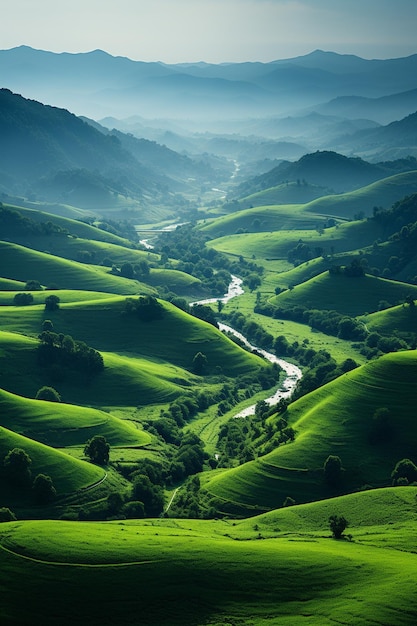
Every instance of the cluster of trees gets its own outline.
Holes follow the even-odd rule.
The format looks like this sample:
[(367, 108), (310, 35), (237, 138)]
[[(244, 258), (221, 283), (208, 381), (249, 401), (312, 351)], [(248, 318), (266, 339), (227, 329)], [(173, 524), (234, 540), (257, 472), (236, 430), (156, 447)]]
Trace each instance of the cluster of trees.
[(142, 321), (149, 322), (160, 319), (164, 316), (164, 307), (154, 296), (148, 295), (138, 296), (138, 299), (131, 298), (127, 298), (125, 302), (124, 312), (131, 315), (134, 315)]
[[(333, 310), (327, 310), (307, 309), (299, 305), (292, 307), (284, 308), (262, 303), (258, 303), (255, 307), (254, 312), (280, 319), (288, 319), (305, 324), (308, 324), (311, 328), (330, 335), (336, 336), (342, 339), (355, 342), (363, 355), (371, 359), (386, 353), (407, 349), (415, 349), (417, 342), (417, 333), (411, 333), (400, 337), (395, 334), (388, 336), (373, 332), (369, 333), (364, 323), (356, 318), (341, 314)], [(276, 352), (282, 355), (296, 355), (288, 348), (284, 337), (274, 339), (274, 345), (278, 340), (280, 345)], [(415, 306), (413, 301), (407, 302), (410, 307)], [(384, 308), (382, 302), (380, 308)]]
[[(39, 291), (43, 290), (43, 289), (39, 282), (33, 280), (27, 282), (25, 286), (25, 291), (15, 294), (13, 301), (14, 306), (24, 306), (32, 304), (34, 300), (33, 295), (28, 291)], [(45, 310), (50, 311), (58, 310), (59, 306), (60, 298), (55, 295), (50, 295), (45, 298)]]
[[(225, 317), (231, 326), (246, 336), (248, 340), (254, 343), (259, 347), (264, 349), (268, 349), (272, 348), (274, 338), (273, 335), (264, 330), (263, 327), (252, 320), (239, 311), (234, 311)], [(254, 312), (258, 312), (256, 308)]]
[(65, 371), (69, 369), (89, 376), (94, 375), (100, 372), (104, 369), (104, 362), (101, 353), (82, 342), (74, 340), (71, 335), (59, 334), (51, 330), (52, 322), (46, 320), (43, 327), (49, 330), (43, 330), (39, 336), (40, 343), (38, 347), (38, 361), (41, 366), (49, 369), (54, 379), (61, 380), (65, 375)]
[(363, 323), (355, 318), (338, 312), (333, 310), (309, 309), (300, 305), (296, 305), (291, 307), (284, 307), (276, 306), (260, 302), (255, 305), (254, 312), (278, 319), (286, 319), (309, 325), (313, 329), (351, 341), (361, 341), (365, 339), (367, 332)]
[(174, 268), (192, 275), (200, 279), (204, 290), (208, 293), (215, 295), (226, 293), (231, 279), (231, 274), (237, 274), (245, 279), (251, 274), (261, 275), (264, 269), (252, 261), (245, 260), (241, 255), (236, 261), (232, 261), (225, 255), (212, 248), (207, 248), (206, 243), (209, 239), (205, 234), (198, 230), (191, 223), (179, 226), (173, 231), (161, 233), (158, 238), (158, 248), (161, 253), (161, 264), (169, 268), (168, 258), (178, 259), (178, 263)]
[(0, 472), (3, 476), (5, 480), (14, 491), (17, 490), (22, 493), (30, 494), (31, 493), (36, 504), (48, 504), (54, 501), (57, 494), (51, 477), (43, 473), (39, 473), (32, 480), (32, 475), (31, 468), (32, 460), (25, 450), (18, 448), (14, 448), (8, 452), (4, 458)]
[(392, 484), (396, 486), (404, 486), (417, 483), (417, 467), (413, 461), (408, 458), (399, 460), (391, 474)]
[(219, 452), (217, 467), (230, 467), (250, 461), (271, 451), (281, 445), (294, 440), (296, 432), (289, 425), (282, 415), (277, 419), (268, 419), (271, 415), (283, 413), (289, 402), (283, 401), (278, 405), (270, 407), (265, 401), (259, 401), (256, 405), (254, 415), (236, 419), (232, 418), (220, 427), (216, 448)]
[[(130, 279), (135, 279), (139, 281), (145, 280), (149, 277), (150, 273), (150, 266), (147, 260), (143, 259), (137, 263), (133, 264), (129, 262), (125, 262), (121, 264), (120, 268), (114, 264), (110, 265), (112, 266), (111, 273), (117, 275)], [(104, 265), (108, 265), (108, 260), (104, 259), (102, 263)]]
[(35, 221), (16, 210), (0, 205), (0, 231), (3, 237), (43, 235), (46, 236), (56, 235), (67, 236), (68, 230), (50, 221), (44, 222), (39, 222)]

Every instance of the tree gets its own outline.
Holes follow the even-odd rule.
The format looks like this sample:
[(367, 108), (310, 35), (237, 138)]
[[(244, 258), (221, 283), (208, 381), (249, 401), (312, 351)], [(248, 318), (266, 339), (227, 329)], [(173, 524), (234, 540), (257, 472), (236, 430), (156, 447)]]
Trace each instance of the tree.
[(146, 516), (151, 517), (157, 517), (162, 512), (164, 504), (163, 490), (161, 486), (153, 484), (147, 476), (142, 474), (135, 477), (133, 482), (131, 495), (132, 499), (143, 503)]
[(6, 475), (12, 483), (22, 486), (26, 486), (30, 485), (31, 479), (31, 475), (30, 466), (32, 461), (29, 455), (21, 448), (13, 448), (6, 456), (4, 460), (4, 466)]
[(408, 458), (404, 458), (397, 463), (391, 475), (393, 485), (404, 484), (404, 479), (407, 481), (405, 484), (410, 484), (417, 481), (417, 468), (415, 464)]
[(45, 319), (42, 325), (42, 331), (52, 331), (54, 330), (53, 323), (51, 320), (47, 319)]
[(334, 514), (329, 517), (329, 521), (330, 529), (332, 533), (334, 539), (340, 539), (342, 536), (344, 531), (350, 523), (343, 517)]
[(118, 514), (123, 506), (124, 499), (121, 493), (117, 492), (111, 492), (107, 497), (107, 506), (108, 512), (112, 515)]
[(131, 279), (134, 277), (134, 269), (131, 263), (127, 262), (123, 263), (120, 269), (120, 273), (123, 277)]
[(108, 463), (109, 461), (110, 446), (107, 442), (104, 436), (100, 435), (95, 435), (92, 439), (88, 440), (85, 446), (84, 450), (84, 454), (89, 457), (90, 461), (95, 464), (104, 465)]
[(50, 311), (55, 311), (59, 309), (59, 305), (60, 299), (58, 296), (54, 295), (50, 295), (45, 298), (45, 310)]
[(326, 460), (323, 467), (325, 480), (329, 485), (333, 487), (337, 487), (340, 485), (344, 471), (340, 457), (336, 455), (329, 455)]
[(44, 400), (52, 402), (61, 402), (61, 398), (59, 393), (52, 387), (46, 386), (42, 386), (37, 392), (35, 398), (40, 400)]
[(252, 273), (245, 278), (244, 282), (249, 288), (252, 293), (255, 289), (261, 285), (261, 279), (258, 274)]
[(33, 303), (33, 297), (31, 293), (18, 293), (14, 296), (13, 303), (16, 306), (25, 306), (29, 305)]
[(202, 375), (203, 374), (208, 362), (206, 355), (200, 352), (197, 352), (194, 357), (193, 359), (192, 366), (193, 372), (198, 375)]
[(0, 522), (16, 521), (16, 517), (14, 513), (7, 507), (1, 507), (0, 510)]
[(38, 280), (30, 280), (26, 282), (25, 287), (24, 286), (25, 291), (39, 291), (44, 290)]
[(136, 518), (145, 518), (145, 511), (144, 504), (140, 501), (128, 501), (123, 507), (122, 511), (125, 516), (129, 519)]
[(42, 473), (41, 473), (36, 476), (34, 480), (32, 489), (34, 494), (35, 500), (38, 504), (47, 504), (53, 501), (56, 497), (56, 490), (53, 484), (53, 482), (50, 476)]

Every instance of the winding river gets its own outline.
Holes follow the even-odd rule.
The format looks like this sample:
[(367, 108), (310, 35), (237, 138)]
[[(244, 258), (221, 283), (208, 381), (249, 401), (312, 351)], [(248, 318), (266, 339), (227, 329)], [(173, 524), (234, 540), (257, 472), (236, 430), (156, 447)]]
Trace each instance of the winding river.
[[(292, 394), (297, 383), (302, 378), (302, 372), (297, 366), (277, 357), (277, 356), (253, 345), (240, 333), (231, 327), (219, 322), (219, 329), (224, 332), (234, 335), (245, 345), (250, 349), (257, 352), (272, 363), (276, 363), (287, 375), (279, 389), (271, 396), (265, 399), (265, 402), (270, 405), (276, 404), (282, 399), (289, 398)], [(220, 297), (201, 300), (190, 303), (190, 306), (197, 304), (205, 305), (220, 302), (226, 303), (233, 298), (243, 294), (244, 290), (242, 286), (243, 280), (231, 274), (231, 281), (228, 287), (227, 293)], [(244, 417), (255, 414), (256, 405), (254, 404), (237, 413), (234, 417)], [(152, 245), (148, 243), (148, 240), (144, 239), (140, 242), (148, 249), (153, 249)], [(163, 230), (171, 230), (181, 224), (173, 224)]]
[[(270, 405), (276, 404), (282, 399), (289, 398), (292, 394), (297, 383), (301, 379), (302, 375), (301, 369), (295, 365), (286, 361), (267, 351), (252, 345), (245, 336), (226, 324), (219, 323), (219, 329), (223, 332), (232, 334), (251, 350), (255, 350), (272, 363), (277, 363), (286, 374), (286, 377), (278, 390), (271, 396), (265, 399), (265, 402)], [(232, 275), (232, 279), (229, 285), (227, 293), (223, 296), (219, 298), (212, 298), (191, 303), (191, 305), (196, 304), (208, 304), (215, 303), (219, 301), (226, 303), (231, 299), (244, 293), (242, 286), (242, 279)], [(234, 417), (244, 417), (255, 414), (256, 405), (254, 404), (237, 413)]]

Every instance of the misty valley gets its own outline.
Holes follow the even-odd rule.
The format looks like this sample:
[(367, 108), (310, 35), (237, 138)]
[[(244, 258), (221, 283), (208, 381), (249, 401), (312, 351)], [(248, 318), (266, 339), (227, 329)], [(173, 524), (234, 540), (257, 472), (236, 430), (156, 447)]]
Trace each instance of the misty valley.
[(417, 621), (416, 567), (417, 473), (417, 55), (377, 61), (322, 51), (269, 63), (144, 63), (104, 53), (57, 54), (23, 46), (0, 51), (0, 553), (1, 623), (10, 626), (37, 624), (236, 626), (355, 624), (414, 625)]

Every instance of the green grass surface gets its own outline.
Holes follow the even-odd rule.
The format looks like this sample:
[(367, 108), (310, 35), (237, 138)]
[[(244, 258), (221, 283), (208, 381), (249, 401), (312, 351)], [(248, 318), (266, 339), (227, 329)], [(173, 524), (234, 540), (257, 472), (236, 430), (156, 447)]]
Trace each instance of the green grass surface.
[(310, 184), (298, 184), (295, 182), (287, 182), (264, 190), (245, 197), (239, 200), (239, 204), (245, 208), (269, 205), (307, 203), (318, 197), (322, 197), (326, 192), (325, 188)]
[[(315, 504), (285, 509), (244, 522), (180, 520), (153, 520), (101, 523), (34, 521), (7, 523), (0, 527), (0, 583), (5, 592), (2, 603), (2, 615), (10, 625), (26, 623), (42, 615), (42, 624), (56, 623), (57, 615), (61, 624), (80, 623), (98, 624), (123, 626), (134, 623), (163, 626), (182, 624), (189, 626), (238, 624), (244, 626), (290, 625), (383, 624), (414, 625), (417, 608), (414, 578), (417, 557), (413, 552), (413, 515), (415, 511), (415, 487), (395, 490), (368, 492)], [(332, 540), (326, 523), (329, 513), (349, 511), (353, 542)], [(408, 534), (408, 544), (400, 547), (397, 537)], [(369, 518), (369, 510), (375, 510), (376, 524)]]
[(253, 208), (238, 211), (229, 215), (223, 216), (211, 221), (205, 225), (201, 226), (201, 230), (212, 237), (220, 237), (234, 234), (239, 228), (254, 233), (285, 230), (285, 231), (296, 230), (314, 230), (318, 227), (323, 225), (324, 221), (322, 216), (306, 213), (304, 209), (304, 205), (296, 204), (288, 204), (286, 205), (264, 206), (257, 206)]
[[(93, 268), (100, 265), (105, 258), (109, 259), (119, 268), (125, 263), (130, 263), (134, 266), (142, 261), (155, 264), (159, 262), (159, 255), (143, 250), (138, 250), (107, 242), (84, 239), (79, 237), (53, 236), (16, 237), (16, 244), (41, 252), (47, 250), (49, 254), (78, 263), (83, 255), (88, 254)], [(198, 279), (188, 274), (174, 269), (150, 268), (150, 274), (142, 279), (145, 283), (154, 286), (166, 286), (176, 292), (183, 292), (197, 287), (201, 283)], [(130, 281), (132, 291), (137, 291), (137, 281)], [(111, 267), (101, 267), (102, 271), (106, 273), (110, 271)], [(88, 269), (92, 266), (82, 262), (81, 267)]]
[(367, 216), (371, 216), (373, 212), (373, 207), (381, 207), (388, 210), (395, 202), (400, 200), (407, 196), (417, 192), (417, 171), (410, 171), (391, 176), (354, 191), (343, 194), (322, 197), (312, 201), (305, 205), (305, 210), (309, 212), (346, 218), (351, 219), (359, 212), (363, 212)]
[(195, 377), (188, 371), (168, 363), (127, 355), (123, 356), (110, 352), (102, 352), (104, 363), (104, 371), (90, 377), (84, 373), (79, 374), (73, 371), (67, 371), (56, 381), (48, 370), (38, 365), (36, 351), (39, 343), (36, 339), (17, 334), (0, 331), (0, 365), (1, 385), (8, 391), (34, 398), (39, 388), (45, 385), (52, 386), (59, 392), (63, 401), (78, 405), (82, 404), (102, 407), (147, 405), (151, 403), (168, 403), (180, 395), (188, 392), (190, 385), (196, 382)]
[[(0, 459), (4, 459), (8, 452), (15, 448), (23, 448), (33, 461), (30, 467), (33, 478), (40, 472), (48, 475), (52, 478), (58, 497), (85, 488), (102, 479), (105, 475), (104, 469), (87, 462), (73, 458), (61, 451), (55, 449), (24, 436), (18, 434), (0, 426)], [(0, 489), (2, 505), (14, 508), (14, 504), (26, 495), (15, 488), (11, 490), (3, 479)]]
[(0, 389), (0, 424), (8, 429), (54, 447), (60, 447), (76, 445), (84, 445), (86, 441), (95, 435), (103, 435), (111, 445), (124, 446), (139, 446), (150, 442), (151, 438), (148, 434), (140, 430), (132, 423), (118, 419), (102, 411), (87, 407), (30, 399), (15, 395)]
[(263, 361), (239, 347), (220, 332), (217, 328), (186, 313), (167, 302), (163, 301), (164, 315), (162, 319), (149, 322), (141, 322), (136, 316), (124, 314), (125, 297), (116, 297), (107, 299), (70, 303), (61, 305), (59, 310), (54, 312), (45, 312), (43, 306), (15, 307), (0, 307), (0, 325), (5, 331), (21, 333), (38, 337), (44, 318), (52, 319), (55, 332), (73, 335), (74, 339), (83, 341), (98, 350), (150, 359), (156, 363), (168, 362), (185, 369), (191, 369), (194, 356), (199, 350), (207, 356), (209, 372), (220, 372), (233, 376), (262, 367)]
[(11, 279), (26, 282), (30, 280), (36, 280), (46, 286), (54, 284), (63, 289), (75, 289), (99, 291), (110, 293), (129, 294), (142, 292), (149, 293), (153, 289), (140, 282), (109, 274), (109, 269), (99, 266), (88, 265), (64, 259), (15, 244), (0, 242), (0, 266), (2, 270), (3, 278)]
[(417, 299), (417, 286), (367, 275), (358, 277), (350, 277), (343, 274), (336, 275), (325, 272), (280, 294), (271, 298), (270, 302), (280, 307), (288, 308), (296, 306), (302, 306), (308, 309), (335, 310), (345, 315), (356, 316), (377, 311), (380, 301), (386, 301), (396, 304), (403, 301), (409, 294)]
[[(325, 498), (338, 493), (325, 484), (322, 468), (328, 455), (339, 455), (346, 470), (339, 490), (349, 492), (366, 485), (381, 486), (390, 484), (391, 473), (397, 461), (403, 458), (415, 458), (415, 448), (414, 443), (416, 435), (415, 411), (416, 395), (415, 378), (417, 374), (417, 351), (408, 351), (389, 354), (352, 371), (292, 403), (284, 416), (296, 432), (295, 441), (278, 447), (271, 453), (236, 468), (213, 474), (203, 475), (204, 487), (208, 494), (215, 499), (217, 508), (242, 515), (253, 514), (260, 509), (266, 510), (281, 506), (286, 496), (291, 496), (297, 503)], [(393, 417), (394, 431), (388, 443), (370, 443), (374, 412), (380, 408), (388, 408)]]
[(404, 334), (408, 335), (417, 333), (417, 308), (409, 305), (401, 305), (373, 313), (364, 317), (363, 320), (370, 332), (377, 332), (383, 335), (392, 335), (397, 334), (400, 336)]
[[(39, 223), (44, 223), (51, 222), (66, 230), (71, 234), (81, 238), (115, 244), (130, 247), (133, 245), (129, 240), (94, 226), (82, 221), (89, 212), (73, 207), (64, 207), (69, 212), (66, 216), (33, 208), (27, 208), (11, 205), (5, 205), (16, 211), (17, 210), (25, 217)], [(52, 243), (55, 237), (51, 237)]]

